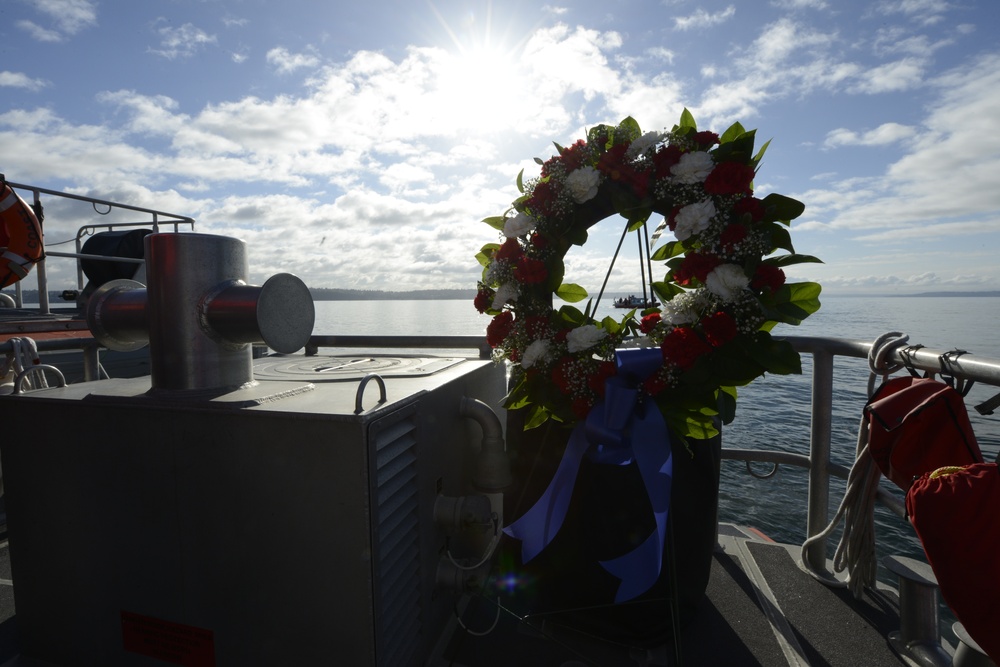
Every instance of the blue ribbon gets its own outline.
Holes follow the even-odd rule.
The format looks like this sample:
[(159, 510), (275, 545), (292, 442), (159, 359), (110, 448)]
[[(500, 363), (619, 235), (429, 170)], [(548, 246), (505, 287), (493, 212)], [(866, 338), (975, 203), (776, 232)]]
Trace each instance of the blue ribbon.
[(616, 349), (617, 374), (606, 380), (604, 398), (595, 405), (585, 421), (576, 426), (570, 436), (565, 452), (549, 485), (539, 500), (524, 515), (504, 529), (504, 533), (522, 541), (522, 562), (527, 563), (541, 552), (557, 534), (565, 518), (583, 455), (599, 463), (625, 465), (635, 459), (653, 510), (656, 528), (641, 545), (620, 557), (599, 562), (604, 569), (621, 580), (614, 602), (627, 601), (649, 590), (659, 577), (661, 570), (672, 477), (672, 464), (669, 432), (659, 410), (652, 402), (640, 400), (640, 384), (663, 364), (660, 348)]

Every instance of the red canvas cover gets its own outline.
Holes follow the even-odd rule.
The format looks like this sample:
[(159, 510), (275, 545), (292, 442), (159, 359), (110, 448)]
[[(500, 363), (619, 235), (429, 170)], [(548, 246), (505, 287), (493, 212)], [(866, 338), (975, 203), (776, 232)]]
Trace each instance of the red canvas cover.
[(864, 409), (869, 421), (869, 451), (884, 475), (906, 492), (915, 478), (944, 466), (960, 466), (981, 462), (983, 458), (973, 432), (961, 394), (950, 386), (935, 379), (903, 376), (889, 380), (882, 384)]
[(1000, 544), (1000, 474), (996, 463), (978, 463), (955, 469), (925, 474), (913, 483), (906, 496), (907, 511), (937, 579), (942, 596), (971, 636), (995, 663), (1000, 664)]

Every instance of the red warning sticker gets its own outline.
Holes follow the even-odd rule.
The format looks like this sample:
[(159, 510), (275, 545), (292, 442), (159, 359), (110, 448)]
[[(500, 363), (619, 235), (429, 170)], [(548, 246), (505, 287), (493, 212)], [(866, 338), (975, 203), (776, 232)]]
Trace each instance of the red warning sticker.
[(125, 650), (186, 667), (215, 667), (215, 659), (214, 636), (212, 631), (121, 610), (122, 637)]

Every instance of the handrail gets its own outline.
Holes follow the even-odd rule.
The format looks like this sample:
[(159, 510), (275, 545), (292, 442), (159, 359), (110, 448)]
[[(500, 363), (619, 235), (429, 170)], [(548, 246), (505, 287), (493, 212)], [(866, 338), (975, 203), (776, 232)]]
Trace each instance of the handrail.
[[(120, 222), (84, 225), (78, 229), (76, 237), (76, 253), (45, 251), (41, 259), (36, 265), (36, 277), (38, 289), (39, 313), (50, 314), (46, 266), (46, 257), (73, 258), (77, 260), (77, 277), (78, 289), (83, 289), (84, 285), (81, 259), (95, 259), (109, 261), (131, 261), (127, 259), (107, 256), (82, 255), (80, 241), (86, 230), (106, 229), (110, 230), (116, 227), (151, 226), (156, 232), (163, 223), (172, 224), (176, 232), (180, 225), (189, 225), (193, 229), (195, 222), (193, 218), (139, 206), (121, 203), (83, 195), (79, 195), (46, 188), (13, 182), (5, 179), (5, 183), (12, 188), (32, 192), (33, 204), (36, 211), (42, 210), (41, 194), (55, 197), (90, 203), (98, 214), (105, 215), (116, 209), (130, 211), (149, 215), (151, 220), (144, 222)], [(15, 297), (18, 308), (23, 305), (21, 281), (15, 283)], [(97, 211), (97, 206), (108, 206), (108, 211)], [(43, 216), (39, 215), (39, 221), (44, 230)], [(168, 219), (161, 221), (161, 216)]]
[[(811, 354), (813, 359), (812, 394), (810, 436), (810, 452), (806, 466), (809, 472), (806, 539), (820, 534), (826, 527), (829, 519), (830, 476), (846, 479), (848, 470), (831, 462), (833, 396), (833, 362), (835, 355), (866, 359), (873, 345), (869, 342), (823, 337), (783, 336), (797, 352)], [(956, 350), (944, 351), (914, 345), (889, 350), (889, 363), (928, 373), (944, 373), (953, 377), (1000, 387), (1000, 363)], [(748, 455), (745, 450), (724, 450), (723, 457), (737, 459), (803, 465), (801, 458), (792, 459), (780, 452), (764, 452)], [(818, 539), (807, 546), (805, 557), (807, 566), (814, 572), (825, 572), (827, 565), (827, 544), (825, 539)], [(903, 503), (880, 487), (878, 499), (899, 517), (905, 517)]]

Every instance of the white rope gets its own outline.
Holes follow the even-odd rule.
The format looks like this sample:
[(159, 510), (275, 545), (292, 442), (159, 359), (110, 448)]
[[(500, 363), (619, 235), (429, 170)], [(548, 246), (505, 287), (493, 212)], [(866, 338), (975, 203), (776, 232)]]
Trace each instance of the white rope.
[[(865, 588), (873, 587), (876, 581), (877, 567), (875, 548), (874, 508), (881, 472), (869, 451), (869, 422), (863, 413), (859, 426), (855, 461), (850, 472), (844, 497), (832, 521), (824, 530), (805, 541), (801, 548), (801, 562), (807, 565), (806, 550), (810, 544), (826, 539), (834, 530), (840, 521), (844, 518), (844, 529), (834, 557), (834, 571), (839, 572), (848, 571), (847, 586), (855, 597), (860, 599)], [(884, 378), (902, 368), (901, 364), (888, 365), (887, 358), (893, 350), (906, 344), (909, 337), (899, 332), (891, 332), (879, 337), (873, 344), (868, 357), (871, 374), (868, 384), (868, 397), (873, 396), (875, 379), (880, 375)]]

